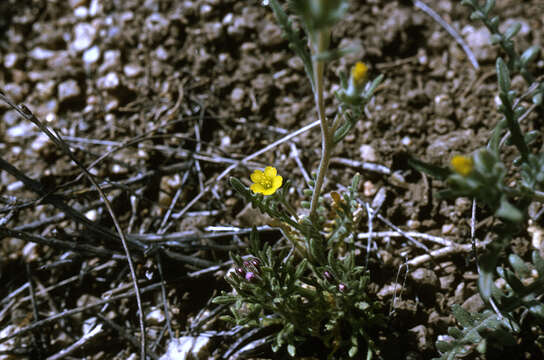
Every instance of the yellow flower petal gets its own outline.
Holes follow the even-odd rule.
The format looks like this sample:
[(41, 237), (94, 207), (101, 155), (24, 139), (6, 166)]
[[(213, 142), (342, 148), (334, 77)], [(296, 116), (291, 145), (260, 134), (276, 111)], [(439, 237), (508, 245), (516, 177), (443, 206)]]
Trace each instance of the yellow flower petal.
[(268, 178), (273, 178), (277, 175), (277, 171), (274, 167), (268, 166), (265, 168), (264, 175)]
[(250, 177), (253, 182), (255, 183), (259, 183), (263, 181), (264, 179), (264, 175), (263, 171), (259, 170), (255, 170), (251, 175)]
[(273, 180), (272, 187), (272, 189), (276, 190), (282, 186), (283, 180), (282, 176), (275, 176)]
[(275, 194), (273, 193), (277, 190), (273, 188), (268, 188), (270, 189), (266, 189), (262, 192), (263, 196), (264, 194), (265, 196)]
[(264, 194), (266, 190), (262, 185), (258, 183), (255, 183), (251, 185), (250, 188), (254, 193), (262, 193)]

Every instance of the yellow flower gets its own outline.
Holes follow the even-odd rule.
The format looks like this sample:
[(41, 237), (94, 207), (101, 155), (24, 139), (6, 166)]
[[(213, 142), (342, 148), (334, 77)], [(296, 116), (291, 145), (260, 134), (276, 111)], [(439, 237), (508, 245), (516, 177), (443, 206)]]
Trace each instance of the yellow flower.
[(450, 164), (454, 171), (461, 175), (465, 177), (469, 175), (473, 168), (473, 159), (470, 157), (465, 156), (461, 155), (457, 155), (452, 158)]
[(351, 75), (355, 84), (359, 86), (363, 84), (366, 80), (368, 68), (366, 64), (362, 62), (357, 62), (353, 68), (352, 67)]
[(283, 180), (282, 176), (277, 175), (277, 171), (274, 167), (268, 166), (264, 169), (264, 172), (260, 170), (255, 170), (251, 175), (251, 179), (253, 183), (250, 188), (254, 193), (261, 193), (266, 196), (274, 194), (278, 188), (279, 189), (282, 186)]

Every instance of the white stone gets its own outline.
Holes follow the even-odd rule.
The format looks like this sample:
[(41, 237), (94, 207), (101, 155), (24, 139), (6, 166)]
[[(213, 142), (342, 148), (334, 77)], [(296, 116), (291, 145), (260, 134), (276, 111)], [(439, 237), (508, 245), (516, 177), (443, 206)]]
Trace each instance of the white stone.
[(377, 157), (375, 151), (373, 147), (369, 145), (363, 144), (359, 149), (362, 160), (368, 162), (375, 162), (377, 161)]
[(240, 103), (244, 98), (245, 94), (244, 90), (241, 88), (234, 88), (231, 94), (231, 101), (236, 104)]
[(147, 314), (145, 318), (146, 322), (147, 323), (151, 325), (160, 325), (164, 323), (166, 318), (163, 310), (159, 308), (155, 308)]
[(74, 28), (74, 40), (71, 45), (72, 49), (79, 52), (87, 49), (91, 46), (95, 39), (96, 33), (96, 28), (91, 25), (92, 24), (86, 23), (77, 23)]
[(129, 78), (134, 78), (139, 76), (143, 72), (143, 68), (140, 66), (136, 64), (128, 64), (123, 67), (123, 71), (126, 77)]
[(209, 353), (208, 349), (211, 342), (210, 337), (201, 336), (195, 337), (185, 336), (178, 339), (172, 339), (168, 345), (167, 352), (158, 360), (185, 360), (190, 358), (200, 360), (209, 359)]
[(4, 60), (4, 67), (9, 69), (14, 67), (18, 61), (19, 59), (19, 58), (18, 54), (14, 53), (9, 53), (5, 55)]
[(79, 6), (74, 10), (74, 14), (76, 18), (83, 19), (87, 18), (89, 12), (87, 8), (84, 6)]
[(26, 136), (33, 130), (33, 125), (27, 121), (23, 121), (18, 124), (9, 128), (6, 133), (7, 136), (12, 138)]
[(39, 47), (35, 47), (29, 54), (32, 59), (37, 60), (47, 60), (52, 58), (56, 53), (57, 52), (47, 49), (46, 49)]
[(75, 80), (71, 79), (69, 79), (59, 84), (58, 89), (58, 97), (61, 102), (63, 101), (72, 99), (77, 97), (81, 95), (81, 90), (79, 86)]
[(95, 63), (99, 60), (100, 56), (100, 49), (99, 47), (95, 45), (88, 49), (84, 52), (82, 57), (85, 64), (91, 64)]
[(116, 88), (120, 85), (120, 80), (117, 74), (113, 72), (109, 72), (106, 76), (102, 77), (97, 80), (97, 87), (102, 90), (112, 90)]
[(19, 190), (23, 188), (24, 186), (23, 182), (21, 181), (14, 181), (16, 182), (10, 183), (7, 187), (7, 191), (10, 192), (14, 192)]
[(91, 221), (96, 221), (98, 217), (98, 213), (96, 209), (91, 209), (84, 214), (86, 218), (90, 220)]
[(107, 71), (111, 70), (120, 66), (121, 62), (121, 52), (118, 50), (108, 50), (104, 52), (104, 57), (103, 62), (99, 69), (99, 72), (103, 73)]
[(49, 140), (48, 136), (43, 133), (40, 133), (32, 143), (30, 148), (36, 152), (38, 152), (42, 150), (48, 142)]

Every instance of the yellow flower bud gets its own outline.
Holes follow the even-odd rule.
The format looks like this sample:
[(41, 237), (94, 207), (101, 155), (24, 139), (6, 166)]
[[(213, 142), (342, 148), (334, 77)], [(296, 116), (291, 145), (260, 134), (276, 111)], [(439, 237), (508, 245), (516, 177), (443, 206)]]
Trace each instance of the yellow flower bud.
[(368, 69), (367, 65), (365, 63), (361, 62), (357, 62), (353, 68), (352, 67), (351, 75), (355, 85), (359, 86), (363, 84), (366, 80)]
[(473, 168), (473, 159), (470, 157), (465, 156), (461, 155), (457, 155), (452, 158), (450, 164), (454, 171), (461, 175), (465, 177), (469, 175)]

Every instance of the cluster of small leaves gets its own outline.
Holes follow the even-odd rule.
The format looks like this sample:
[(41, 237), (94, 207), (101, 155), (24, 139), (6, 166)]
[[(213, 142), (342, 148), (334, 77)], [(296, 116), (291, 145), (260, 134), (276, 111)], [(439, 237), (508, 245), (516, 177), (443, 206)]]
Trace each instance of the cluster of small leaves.
[(456, 355), (464, 356), (475, 350), (483, 354), (488, 350), (488, 346), (498, 347), (509, 346), (515, 346), (517, 342), (515, 335), (519, 333), (523, 324), (522, 319), (528, 314), (532, 315), (534, 320), (541, 328), (544, 323), (544, 305), (541, 298), (544, 293), (544, 261), (536, 250), (532, 254), (532, 264), (527, 264), (518, 255), (510, 254), (508, 258), (511, 269), (500, 266), (496, 268), (497, 273), (504, 281), (504, 286), (501, 290), (492, 281), (486, 286), (481, 286), (480, 290), (484, 299), (488, 300), (492, 298), (496, 307), (496, 312), (487, 309), (482, 313), (471, 314), (457, 305), (453, 305), (453, 313), (462, 328), (449, 327), (448, 334), (453, 338), (449, 341), (437, 341), (437, 348), (442, 354), (441, 359), (454, 359)]
[(513, 222), (520, 222), (523, 218), (522, 212), (513, 205), (508, 199), (507, 194), (511, 192), (510, 188), (504, 184), (504, 178), (506, 174), (506, 170), (504, 165), (500, 160), (497, 155), (487, 149), (481, 149), (476, 152), (472, 158), (474, 163), (473, 168), (469, 175), (465, 176), (454, 172), (447, 178), (448, 189), (439, 192), (439, 196), (453, 198), (464, 196), (475, 198), (479, 201), (484, 203), (494, 212), (497, 217)]
[[(481, 314), (468, 314), (459, 307), (454, 307), (454, 313), (464, 329), (450, 329), (450, 334), (455, 339), (450, 342), (438, 342), (437, 346), (444, 354), (441, 359), (453, 359), (457, 354), (462, 355), (476, 349), (484, 354), (487, 346), (495, 347), (507, 344), (515, 344), (514, 335), (519, 329), (518, 323), (513, 320), (520, 308), (524, 308), (536, 317), (541, 318), (542, 305), (539, 297), (542, 293), (541, 280), (535, 280), (528, 286), (523, 286), (523, 281), (515, 276), (525, 274), (522, 260), (514, 255), (507, 257), (514, 272), (496, 265), (505, 263), (504, 250), (508, 249), (512, 238), (519, 230), (524, 222), (528, 207), (533, 200), (543, 201), (544, 197), (541, 191), (544, 186), (544, 155), (531, 153), (530, 144), (541, 135), (536, 131), (524, 133), (518, 123), (532, 110), (541, 107), (544, 87), (530, 71), (530, 66), (540, 53), (540, 46), (531, 46), (520, 55), (517, 50), (513, 39), (521, 27), (519, 23), (512, 24), (504, 33), (499, 30), (499, 17), (491, 15), (496, 1), (488, 0), (481, 6), (479, 0), (462, 0), (462, 4), (473, 7), (472, 19), (482, 21), (491, 33), (491, 43), (500, 45), (508, 57), (506, 61), (499, 57), (496, 64), (500, 103), (498, 110), (503, 117), (494, 128), (486, 148), (477, 150), (472, 156), (462, 156), (451, 163), (452, 169), (431, 165), (412, 159), (411, 166), (446, 182), (448, 188), (440, 192), (440, 196), (454, 198), (463, 196), (473, 198), (486, 205), (503, 222), (493, 229), (498, 236), (479, 260), (479, 276), (478, 285), (482, 298), (494, 311), (487, 310)], [(511, 75), (520, 73), (530, 87), (521, 95), (511, 88)], [(502, 145), (514, 145), (519, 155), (508, 167), (501, 158)], [(510, 167), (520, 173), (521, 181), (514, 186), (505, 186), (505, 177)], [(498, 275), (506, 282), (505, 291), (499, 290), (494, 283)], [(533, 104), (528, 110), (521, 104), (528, 96)], [(542, 261), (535, 253), (533, 257), (534, 266), (538, 269)], [(539, 279), (544, 276), (539, 271)]]
[[(278, 327), (272, 349), (277, 352), (285, 346), (289, 356), (295, 356), (298, 345), (311, 341), (319, 341), (329, 352), (329, 359), (352, 357), (362, 353), (370, 354), (376, 350), (371, 335), (373, 330), (383, 326), (384, 322), (379, 302), (372, 300), (368, 293), (367, 286), (369, 275), (365, 268), (356, 264), (353, 251), (348, 251), (336, 245), (352, 242), (359, 208), (356, 200), (359, 175), (356, 177), (347, 192), (335, 199), (333, 223), (326, 235), (319, 238), (308, 236), (294, 228), (291, 236), (302, 245), (307, 255), (300, 257), (295, 251), (288, 254), (274, 252), (269, 245), (260, 243), (256, 232), (252, 233), (250, 240), (250, 260), (244, 260), (236, 254), (230, 254), (237, 267), (228, 280), (236, 292), (232, 294), (224, 294), (213, 301), (232, 304), (232, 315), (224, 318), (237, 324), (255, 327)], [(230, 180), (235, 189), (264, 212), (281, 221), (286, 214), (272, 210), (271, 201), (265, 202), (259, 195), (253, 195), (237, 180)]]
[(343, 140), (356, 124), (363, 114), (364, 107), (371, 99), (376, 89), (383, 79), (383, 75), (380, 75), (371, 82), (367, 84), (362, 92), (350, 96), (348, 89), (349, 89), (348, 76), (344, 72), (340, 72), (341, 88), (335, 94), (336, 98), (340, 101), (343, 117), (345, 121), (335, 131), (333, 139), (333, 143), (336, 144)]
[(522, 186), (532, 192), (536, 191), (540, 191), (544, 190), (544, 153), (540, 153), (538, 154), (529, 154), (526, 162), (521, 165), (520, 170), (521, 177), (522, 181)]
[(509, 319), (499, 316), (490, 310), (486, 310), (482, 313), (477, 313), (471, 314), (458, 305), (453, 305), (452, 312), (462, 328), (452, 327), (448, 328), (449, 341), (437, 341), (436, 346), (441, 355), (440, 360), (453, 360), (458, 356), (462, 357), (471, 353), (475, 350), (484, 355), (488, 349), (488, 345), (495, 346), (511, 346), (515, 345), (515, 340), (510, 329), (510, 324)]

